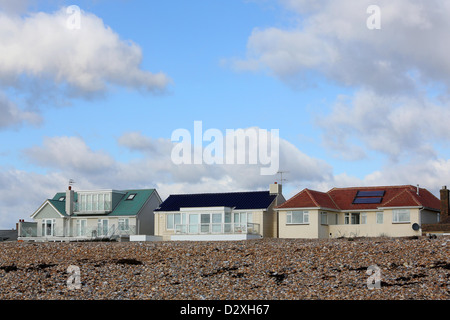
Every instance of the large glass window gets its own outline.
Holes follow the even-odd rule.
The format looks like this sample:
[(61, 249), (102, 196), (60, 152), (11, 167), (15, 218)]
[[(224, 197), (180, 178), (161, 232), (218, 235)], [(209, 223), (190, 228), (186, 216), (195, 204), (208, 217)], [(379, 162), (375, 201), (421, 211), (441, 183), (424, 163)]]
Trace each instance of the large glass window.
[(212, 224), (211, 229), (212, 233), (220, 233), (222, 230), (222, 214), (220, 213), (215, 213), (213, 214), (212, 215)]
[(83, 212), (86, 211), (86, 195), (80, 195), (79, 200), (79, 211)]
[(103, 194), (99, 194), (98, 197), (98, 210), (100, 211), (104, 211), (105, 209), (105, 195)]
[(231, 212), (226, 212), (224, 218), (224, 231), (225, 233), (229, 233), (232, 232), (232, 216)]
[(189, 214), (188, 220), (189, 224), (189, 233), (198, 233), (199, 215), (197, 214)]
[(205, 214), (201, 214), (201, 232), (204, 233), (209, 233), (210, 224), (211, 220), (211, 217), (209, 213)]
[(286, 223), (289, 224), (309, 224), (309, 212), (307, 211), (288, 211), (287, 214), (286, 219), (287, 217)]
[(76, 221), (76, 228), (77, 236), (86, 236), (87, 228), (87, 220), (85, 219), (80, 220), (80, 219)]
[(235, 212), (234, 215), (234, 225), (235, 229), (237, 228), (240, 230), (246, 230), (247, 226), (248, 223), (252, 223), (253, 221), (253, 214), (250, 212)]
[(108, 220), (106, 219), (98, 219), (98, 221), (97, 232), (98, 236), (107, 236), (108, 234)]
[(167, 216), (166, 225), (166, 229), (168, 230), (172, 230), (178, 227), (176, 226), (181, 224), (181, 214), (179, 213), (175, 214), (168, 214)]
[(367, 214), (365, 213), (345, 213), (344, 220), (344, 224), (366, 224), (367, 222)]
[(42, 221), (41, 230), (42, 236), (54, 236), (55, 234), (55, 229), (56, 219), (43, 219)]
[(396, 210), (393, 210), (392, 221), (394, 223), (401, 223), (410, 222), (410, 211), (407, 209), (400, 209)]
[(80, 194), (78, 198), (77, 209), (78, 212), (100, 212), (107, 211), (111, 210), (112, 205), (111, 204), (111, 193), (91, 193), (89, 194)]
[(93, 211), (92, 208), (92, 195), (90, 194), (88, 194), (86, 198), (86, 211)]

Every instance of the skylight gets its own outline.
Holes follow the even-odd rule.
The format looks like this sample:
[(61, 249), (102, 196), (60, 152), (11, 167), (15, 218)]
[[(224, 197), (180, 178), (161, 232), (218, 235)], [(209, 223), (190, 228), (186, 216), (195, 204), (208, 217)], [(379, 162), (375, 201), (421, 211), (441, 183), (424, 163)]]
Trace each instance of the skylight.
[(133, 193), (129, 194), (129, 195), (126, 200), (133, 200), (137, 194), (138, 193)]
[(368, 198), (358, 197), (353, 200), (353, 204), (374, 204), (381, 203), (382, 199), (382, 197), (374, 197)]
[(368, 190), (364, 191), (358, 191), (353, 201), (353, 204), (376, 204), (381, 203), (385, 192), (384, 190), (373, 190), (371, 191)]

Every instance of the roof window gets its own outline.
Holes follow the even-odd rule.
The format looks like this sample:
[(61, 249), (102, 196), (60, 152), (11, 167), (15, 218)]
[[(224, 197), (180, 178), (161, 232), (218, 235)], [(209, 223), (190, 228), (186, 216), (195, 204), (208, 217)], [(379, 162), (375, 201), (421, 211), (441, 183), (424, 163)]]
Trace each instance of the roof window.
[(377, 204), (381, 203), (385, 192), (384, 190), (375, 190), (371, 191), (358, 191), (353, 201), (353, 204)]
[(126, 199), (127, 200), (133, 200), (137, 194), (138, 193), (131, 193), (131, 195), (130, 193)]

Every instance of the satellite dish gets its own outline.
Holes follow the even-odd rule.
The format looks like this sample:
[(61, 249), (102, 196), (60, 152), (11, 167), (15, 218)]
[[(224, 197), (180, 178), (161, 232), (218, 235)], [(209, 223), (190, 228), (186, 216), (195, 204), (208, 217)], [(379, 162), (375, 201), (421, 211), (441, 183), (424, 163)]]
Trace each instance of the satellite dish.
[(412, 228), (414, 231), (418, 231), (420, 228), (420, 227), (418, 223), (414, 223), (412, 226)]

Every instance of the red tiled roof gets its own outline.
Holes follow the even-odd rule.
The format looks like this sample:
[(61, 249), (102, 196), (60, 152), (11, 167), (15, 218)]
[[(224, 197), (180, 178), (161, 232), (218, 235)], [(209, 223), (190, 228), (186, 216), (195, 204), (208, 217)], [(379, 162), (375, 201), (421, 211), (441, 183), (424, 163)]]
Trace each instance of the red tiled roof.
[(340, 210), (339, 209), (330, 196), (326, 193), (308, 189), (304, 189), (296, 195), (276, 208), (288, 208), (317, 207), (321, 207)]
[[(401, 207), (422, 206), (440, 211), (440, 200), (427, 190), (423, 188), (419, 188), (419, 196), (417, 193), (417, 188), (411, 185), (405, 185), (403, 186), (387, 186), (365, 187), (334, 188), (325, 193), (307, 189), (306, 188), (277, 208), (289, 208), (318, 207), (345, 210), (359, 210), (376, 209), (380, 207)], [(358, 191), (385, 191), (381, 203), (363, 204), (354, 204), (353, 202)]]

